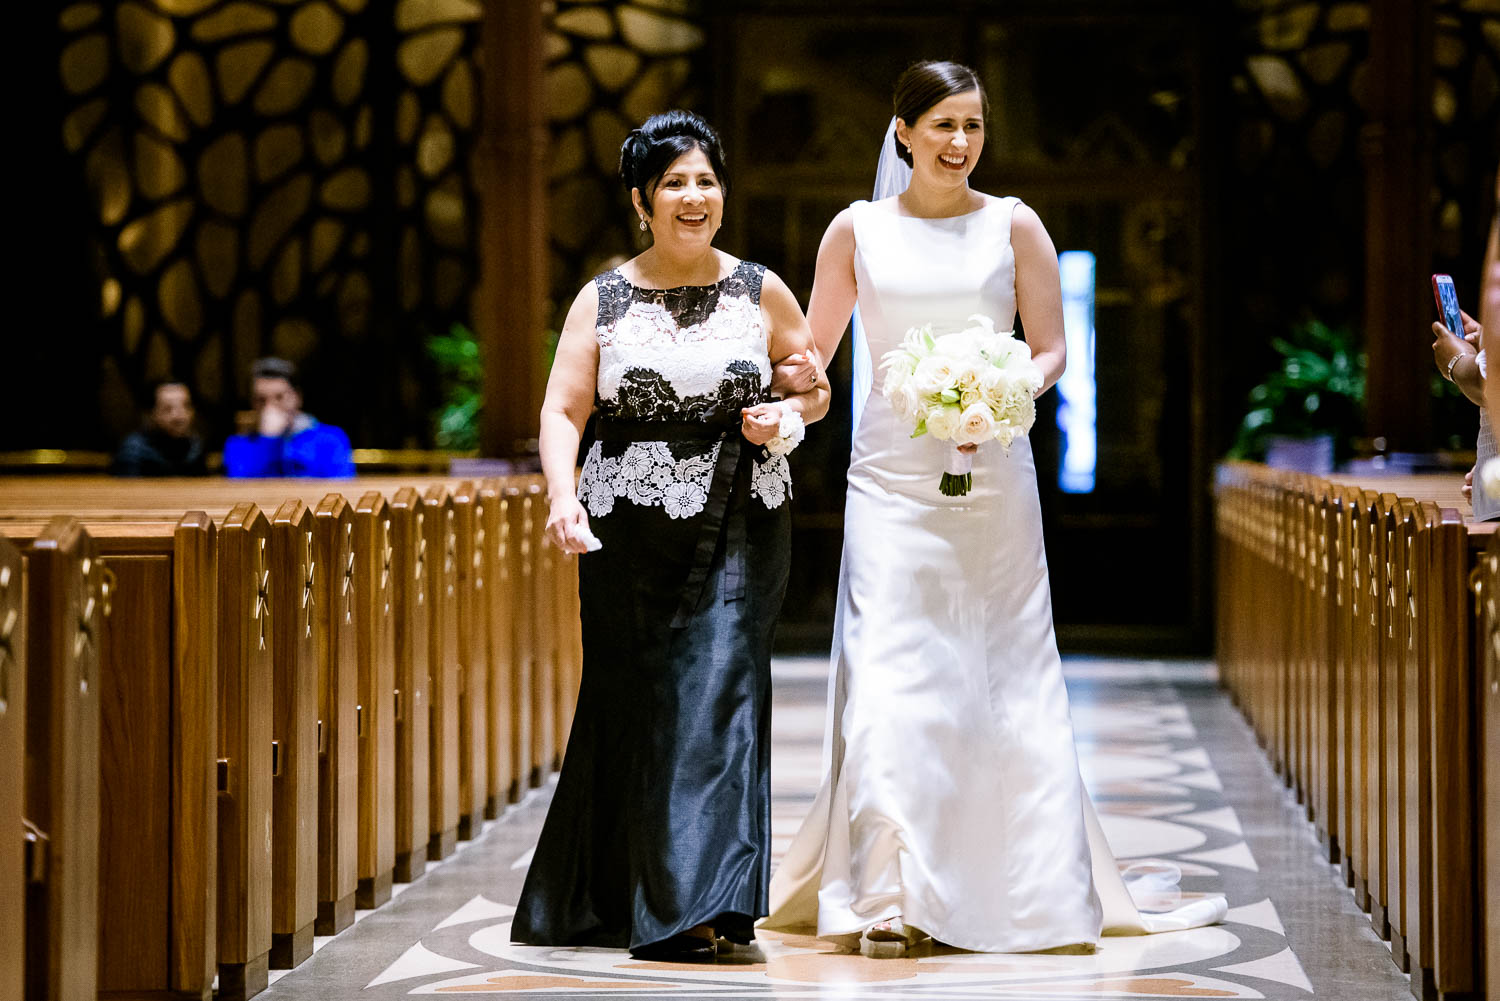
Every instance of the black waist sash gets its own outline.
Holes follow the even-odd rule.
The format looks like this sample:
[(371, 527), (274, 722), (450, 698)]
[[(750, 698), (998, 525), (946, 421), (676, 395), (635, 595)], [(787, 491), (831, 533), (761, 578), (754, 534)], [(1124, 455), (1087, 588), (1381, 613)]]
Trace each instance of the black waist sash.
[[(674, 629), (686, 627), (691, 617), (708, 600), (705, 590), (717, 541), (726, 521), (733, 484), (742, 453), (739, 415), (735, 414), (732, 420), (678, 421), (653, 421), (601, 418), (596, 425), (596, 439), (602, 442), (626, 441), (630, 442), (719, 441), (720, 447), (704, 508), (702, 523), (695, 546), (693, 561), (671, 624)], [(741, 600), (745, 593), (746, 522), (742, 511), (737, 517), (729, 518), (725, 554), (725, 601)]]

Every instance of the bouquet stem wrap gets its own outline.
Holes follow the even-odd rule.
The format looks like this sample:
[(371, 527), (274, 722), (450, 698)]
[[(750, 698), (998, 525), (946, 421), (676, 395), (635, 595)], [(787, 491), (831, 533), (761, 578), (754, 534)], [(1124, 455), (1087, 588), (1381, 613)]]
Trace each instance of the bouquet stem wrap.
[(970, 492), (972, 485), (973, 454), (954, 448), (949, 450), (945, 468), (940, 484), (940, 492), (946, 496), (965, 496)]

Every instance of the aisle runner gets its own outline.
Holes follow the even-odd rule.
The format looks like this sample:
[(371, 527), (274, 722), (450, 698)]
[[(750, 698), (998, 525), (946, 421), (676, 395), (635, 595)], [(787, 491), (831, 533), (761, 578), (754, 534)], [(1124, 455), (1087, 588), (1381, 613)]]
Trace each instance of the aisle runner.
[[(1255, 890), (1258, 866), (1182, 701), (1167, 681), (1143, 683), (1140, 664), (1121, 677), (1110, 665), (1070, 664), (1070, 684), (1075, 692), (1074, 717), (1085, 776), (1120, 864), (1151, 859), (1166, 859), (1183, 869), (1186, 893), (1228, 892), (1232, 911), (1223, 926), (1148, 937), (1105, 939), (1095, 956), (977, 955), (942, 949), (899, 962), (865, 960), (812, 937), (761, 933), (758, 949), (740, 950), (714, 964), (688, 965), (636, 961), (619, 951), (516, 946), (509, 943), (510, 901), (476, 893), (369, 983), (363, 996), (490, 993), (607, 996), (941, 997), (1054, 998), (1070, 996), (1239, 998), (1306, 997), (1312, 988), (1288, 944), (1275, 905)], [(821, 779), (822, 669), (819, 662), (779, 662), (774, 769), (774, 836), (778, 858), (797, 826)], [(530, 856), (518, 855), (512, 864), (522, 868)]]

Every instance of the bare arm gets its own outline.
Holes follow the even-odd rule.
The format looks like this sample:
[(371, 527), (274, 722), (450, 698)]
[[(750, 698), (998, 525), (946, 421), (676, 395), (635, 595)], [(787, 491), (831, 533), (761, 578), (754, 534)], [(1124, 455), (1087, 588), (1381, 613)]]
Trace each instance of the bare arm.
[(817, 257), (814, 284), (810, 297), (807, 319), (812, 334), (814, 347), (823, 366), (832, 358), (837, 349), (857, 301), (858, 290), (854, 270), (855, 239), (852, 210), (847, 207), (835, 217), (824, 234)]
[[(813, 347), (813, 336), (808, 322), (790, 289), (779, 276), (767, 269), (764, 277), (761, 302), (763, 313), (769, 322), (768, 351), (772, 359), (783, 359), (793, 354), (806, 352)], [(801, 392), (786, 394), (784, 398), (788, 405), (799, 412), (808, 424), (826, 416), (831, 397), (830, 387), (826, 375), (820, 367), (812, 387), (803, 387)]]
[(1044, 374), (1044, 385), (1038, 396), (1057, 382), (1066, 366), (1066, 348), (1058, 261), (1054, 245), (1037, 214), (1028, 206), (1021, 204), (1016, 207), (1012, 223), (1012, 242), (1016, 265), (1015, 285), (1018, 311), (1034, 360)]
[(548, 537), (566, 552), (584, 552), (583, 546), (570, 537), (568, 529), (575, 525), (587, 526), (587, 517), (576, 497), (575, 464), (584, 426), (592, 412), (596, 388), (599, 351), (594, 327), (598, 304), (597, 288), (591, 281), (577, 296), (566, 318), (549, 378), (540, 418), (539, 450), (550, 506), (547, 528)]
[(1442, 323), (1434, 322), (1431, 327), (1435, 337), (1433, 345), (1435, 361), (1439, 371), (1445, 375), (1451, 372), (1451, 379), (1467, 399), (1479, 406), (1485, 406), (1484, 396), (1486, 379), (1477, 362), (1478, 345), (1482, 331), (1481, 326), (1465, 312), (1460, 312), (1464, 326), (1463, 337), (1449, 331)]

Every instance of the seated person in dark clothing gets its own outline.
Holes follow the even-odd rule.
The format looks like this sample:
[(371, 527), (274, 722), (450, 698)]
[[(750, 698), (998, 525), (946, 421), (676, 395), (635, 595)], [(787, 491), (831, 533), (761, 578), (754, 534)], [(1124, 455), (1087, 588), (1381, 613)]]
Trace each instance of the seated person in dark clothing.
[(195, 414), (188, 385), (174, 381), (163, 381), (152, 388), (151, 408), (141, 429), (123, 439), (109, 470), (113, 475), (133, 477), (199, 476), (206, 474), (204, 445), (193, 427)]
[(323, 424), (302, 411), (302, 397), (295, 367), (291, 362), (278, 358), (262, 358), (252, 368), (252, 400), (256, 421), (256, 432), (231, 436), (226, 442), (224, 453), (225, 473), (231, 477), (291, 477), (340, 478), (354, 476), (350, 444), (344, 432), (337, 427)]

